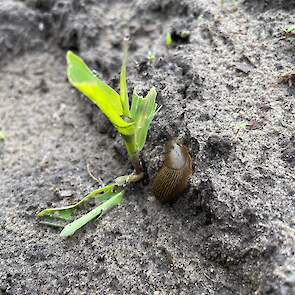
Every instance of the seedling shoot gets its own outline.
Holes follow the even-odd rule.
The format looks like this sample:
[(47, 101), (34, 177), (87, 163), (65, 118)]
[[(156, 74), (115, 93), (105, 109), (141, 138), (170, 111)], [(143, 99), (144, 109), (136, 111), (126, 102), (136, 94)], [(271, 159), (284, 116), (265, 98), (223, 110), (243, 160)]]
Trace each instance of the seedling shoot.
[[(145, 97), (139, 96), (134, 88), (130, 108), (129, 104), (128, 91), (126, 80), (126, 74), (128, 51), (128, 42), (126, 38), (123, 43), (123, 59), (120, 77), (120, 94), (94, 75), (82, 59), (71, 51), (67, 51), (67, 73), (68, 79), (72, 86), (83, 94), (97, 106), (110, 121), (122, 138), (127, 151), (130, 162), (134, 168), (134, 172), (130, 175), (119, 176), (110, 184), (93, 191), (87, 195), (77, 203), (69, 206), (57, 208), (47, 208), (36, 215), (42, 219), (41, 223), (58, 228), (63, 228), (60, 235), (64, 237), (68, 237), (72, 235), (79, 229), (92, 220), (103, 215), (108, 211), (122, 202), (124, 195), (124, 189), (128, 184), (141, 180), (143, 176), (143, 168), (139, 158), (140, 153), (144, 147), (151, 122), (155, 116), (157, 107), (156, 100), (157, 93), (154, 87), (151, 88)], [(82, 206), (86, 205), (89, 200), (95, 200), (99, 205), (84, 215), (78, 217), (77, 214)]]

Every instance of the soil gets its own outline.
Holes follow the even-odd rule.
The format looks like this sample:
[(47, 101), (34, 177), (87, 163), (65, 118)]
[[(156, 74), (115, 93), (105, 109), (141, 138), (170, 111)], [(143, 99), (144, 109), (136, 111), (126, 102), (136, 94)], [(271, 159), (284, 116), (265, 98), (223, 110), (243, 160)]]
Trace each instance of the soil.
[[(0, 294), (219, 294), (295, 294), (295, 212), (294, 186), (295, 152), (294, 85), (277, 84), (279, 77), (294, 70), (294, 36), (281, 37), (281, 29), (291, 24), (295, 15), (295, 1), (250, 1), (174, 0), (152, 1), (136, 0), (25, 0), (0, 0), (0, 128), (7, 136), (0, 143), (0, 227)], [(66, 78), (65, 52), (70, 49), (81, 56), (104, 80), (117, 89), (122, 53), (121, 42), (125, 33), (130, 35), (128, 81), (130, 92), (135, 85), (142, 95), (153, 85), (158, 91), (157, 101), (162, 107), (152, 125), (142, 157), (146, 167), (147, 179), (129, 189), (122, 204), (100, 219), (93, 222), (68, 239), (61, 239), (56, 230), (39, 224), (34, 215), (42, 209), (72, 204), (99, 185), (87, 174), (87, 163), (93, 174), (99, 176), (106, 182), (131, 171), (120, 138), (97, 108), (70, 86)], [(182, 137), (190, 149), (193, 159), (194, 173), (188, 190), (173, 204), (161, 205), (150, 193), (148, 184), (159, 164), (163, 145), (166, 140), (176, 136)], [(174, 39), (169, 49), (165, 45), (165, 35), (169, 31)], [(149, 49), (156, 55), (153, 61), (147, 61)]]

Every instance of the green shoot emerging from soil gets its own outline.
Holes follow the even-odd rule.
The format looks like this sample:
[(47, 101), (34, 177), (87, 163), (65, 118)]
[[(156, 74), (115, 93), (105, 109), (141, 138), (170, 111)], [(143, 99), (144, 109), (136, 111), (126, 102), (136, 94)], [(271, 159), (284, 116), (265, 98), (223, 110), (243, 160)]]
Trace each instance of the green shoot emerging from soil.
[[(128, 49), (128, 45), (127, 40), (124, 40), (123, 49), (123, 59), (120, 77), (120, 94), (94, 75), (81, 58), (69, 50), (67, 54), (67, 75), (70, 83), (93, 102), (104, 114), (110, 121), (122, 137), (131, 163), (134, 168), (134, 172), (130, 175), (121, 176), (115, 179), (113, 183), (98, 189), (87, 195), (76, 204), (59, 208), (48, 208), (36, 215), (44, 219), (41, 223), (51, 226), (61, 228), (62, 226), (61, 236), (66, 237), (73, 235), (79, 229), (93, 219), (100, 217), (113, 207), (119, 205), (123, 199), (124, 191), (124, 187), (130, 183), (141, 180), (143, 176), (143, 168), (140, 161), (139, 155), (145, 144), (150, 124), (154, 117), (156, 112), (157, 105), (155, 101), (157, 93), (153, 86), (144, 98), (139, 96), (134, 88), (132, 97), (131, 108), (129, 104), (128, 92), (126, 80), (126, 72)], [(98, 206), (86, 214), (76, 219), (75, 215), (79, 209), (91, 200), (99, 202)], [(56, 223), (56, 220), (68, 223), (67, 225)]]
[(167, 32), (165, 36), (165, 43), (167, 47), (170, 47), (171, 46), (173, 41), (172, 38), (171, 33), (169, 32)]
[(295, 31), (295, 25), (293, 24), (294, 25), (289, 25), (289, 26), (282, 29), (282, 31), (285, 35), (289, 35), (294, 33)]
[(0, 131), (0, 141), (3, 140), (5, 140), (6, 136), (4, 132), (2, 131)]
[(151, 50), (149, 50), (147, 56), (148, 63), (149, 61), (150, 63), (154, 61), (156, 57), (154, 52)]

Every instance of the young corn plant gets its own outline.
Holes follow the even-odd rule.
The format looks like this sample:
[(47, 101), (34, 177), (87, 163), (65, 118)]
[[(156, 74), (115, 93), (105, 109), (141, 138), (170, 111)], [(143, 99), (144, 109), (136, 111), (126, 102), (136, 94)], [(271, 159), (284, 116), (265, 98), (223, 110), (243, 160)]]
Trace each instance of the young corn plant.
[[(129, 103), (128, 92), (126, 80), (126, 71), (128, 51), (128, 45), (127, 40), (124, 40), (123, 47), (123, 59), (120, 77), (120, 94), (94, 75), (81, 58), (70, 51), (67, 52), (67, 73), (68, 79), (72, 86), (76, 88), (93, 102), (104, 114), (110, 121), (118, 132), (122, 137), (131, 163), (134, 169), (132, 174), (118, 177), (112, 183), (91, 192), (74, 205), (57, 208), (47, 208), (36, 215), (42, 219), (41, 223), (55, 227), (63, 228), (60, 235), (66, 237), (73, 235), (79, 229), (92, 220), (102, 216), (108, 211), (122, 202), (124, 194), (124, 188), (130, 183), (140, 181), (143, 177), (143, 169), (139, 156), (145, 144), (150, 124), (156, 113), (157, 103), (155, 102), (157, 93), (154, 87), (151, 88), (145, 97), (139, 96), (134, 88), (130, 108)], [(79, 210), (91, 200), (95, 200), (99, 205), (86, 214), (76, 218)]]

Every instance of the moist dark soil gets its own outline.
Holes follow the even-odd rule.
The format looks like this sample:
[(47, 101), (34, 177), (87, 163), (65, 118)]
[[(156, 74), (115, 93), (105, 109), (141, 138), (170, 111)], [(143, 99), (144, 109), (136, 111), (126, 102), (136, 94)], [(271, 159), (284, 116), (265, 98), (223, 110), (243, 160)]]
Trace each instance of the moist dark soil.
[[(188, 294), (295, 294), (295, 195), (295, 114), (294, 85), (277, 83), (280, 76), (294, 71), (295, 55), (295, 38), (281, 35), (281, 29), (291, 24), (295, 16), (295, 1), (259, 1), (165, 0), (161, 1), (127, 0), (30, 0), (24, 1), (0, 0), (0, 130), (6, 133), (6, 140), (0, 141), (0, 294), (151, 294), (155, 295)], [(142, 157), (147, 175), (146, 180), (129, 188), (123, 203), (102, 218), (94, 221), (68, 239), (62, 239), (56, 230), (39, 224), (34, 214), (48, 207), (58, 207), (73, 203), (99, 186), (87, 173), (87, 163), (93, 173), (107, 183), (117, 176), (131, 172), (120, 138), (97, 108), (70, 86), (66, 77), (65, 51), (71, 50), (80, 55), (99, 76), (117, 90), (122, 52), (122, 39), (128, 33), (130, 37), (128, 83), (131, 92), (136, 85), (139, 93), (144, 94), (153, 85), (158, 91), (157, 103), (162, 107), (153, 122)], [(191, 151), (194, 171), (189, 188), (175, 203), (162, 205), (151, 195), (148, 184), (159, 166), (164, 143), (172, 137), (182, 137)], [(167, 31), (171, 33), (173, 43), (168, 49), (164, 43)], [(147, 57), (150, 49), (156, 58), (150, 62)]]

